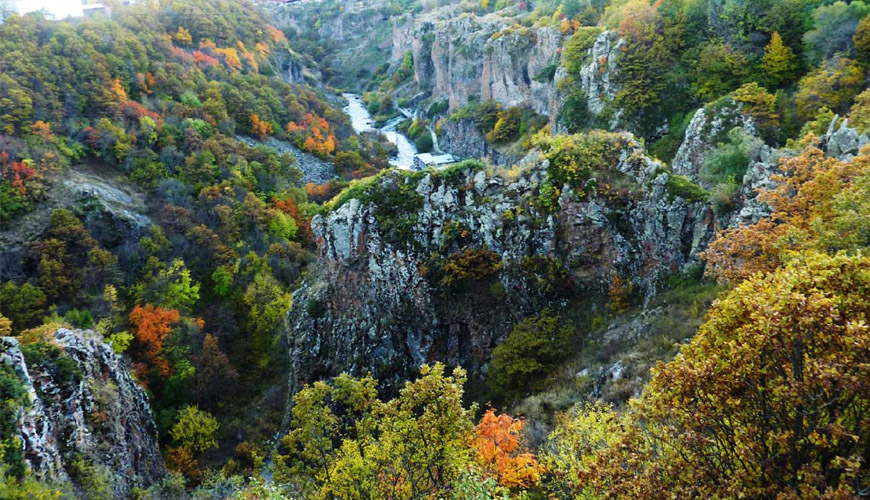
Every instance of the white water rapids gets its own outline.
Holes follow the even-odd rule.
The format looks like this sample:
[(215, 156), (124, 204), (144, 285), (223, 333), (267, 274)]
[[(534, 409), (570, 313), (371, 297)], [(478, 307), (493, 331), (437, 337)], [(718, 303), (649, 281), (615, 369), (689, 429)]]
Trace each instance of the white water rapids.
[(396, 131), (396, 126), (407, 118), (403, 116), (397, 117), (386, 123), (384, 127), (376, 129), (372, 118), (365, 106), (361, 96), (357, 94), (343, 93), (342, 96), (349, 102), (342, 110), (350, 117), (352, 126), (358, 133), (373, 130), (378, 130), (386, 136), (387, 140), (396, 145), (398, 152), (397, 156), (390, 159), (390, 165), (405, 169), (411, 168), (416, 152), (416, 147), (406, 136)]

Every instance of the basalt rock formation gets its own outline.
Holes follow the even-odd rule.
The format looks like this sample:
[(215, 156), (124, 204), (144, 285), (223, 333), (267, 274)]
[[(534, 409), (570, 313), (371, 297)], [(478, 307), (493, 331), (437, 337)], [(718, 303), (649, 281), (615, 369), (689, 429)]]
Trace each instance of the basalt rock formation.
[(126, 364), (96, 332), (59, 328), (40, 343), (22, 345), (13, 337), (0, 337), (0, 362), (12, 370), (27, 395), (26, 402), (17, 409), (17, 439), (23, 450), (23, 459), (38, 478), (61, 483), (79, 484), (83, 477), (97, 475), (109, 483), (114, 497), (127, 497), (133, 487), (146, 487), (162, 477), (165, 471), (157, 440), (157, 430), (145, 391), (134, 382)]

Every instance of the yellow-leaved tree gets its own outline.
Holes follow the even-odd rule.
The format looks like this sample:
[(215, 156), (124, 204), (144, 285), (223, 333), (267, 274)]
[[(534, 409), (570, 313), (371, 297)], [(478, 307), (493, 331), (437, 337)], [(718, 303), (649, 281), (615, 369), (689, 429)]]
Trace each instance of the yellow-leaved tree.
[(577, 482), (603, 498), (663, 499), (668, 498), (766, 498), (789, 499), (812, 498), (856, 498), (870, 487), (865, 455), (870, 446), (867, 418), (870, 413), (870, 328), (866, 322), (870, 311), (870, 257), (834, 255), (809, 251), (769, 274), (756, 274), (715, 303), (699, 333), (672, 362), (657, 366), (643, 397), (632, 405), (631, 421), (614, 436), (592, 442), (600, 448), (594, 459), (568, 471), (577, 471)]

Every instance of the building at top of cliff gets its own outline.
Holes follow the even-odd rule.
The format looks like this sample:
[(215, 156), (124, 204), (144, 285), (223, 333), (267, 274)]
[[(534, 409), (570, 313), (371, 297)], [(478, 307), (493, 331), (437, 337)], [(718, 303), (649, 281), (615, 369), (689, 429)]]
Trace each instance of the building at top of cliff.
[(429, 166), (440, 167), (445, 166), (456, 162), (456, 159), (451, 154), (433, 155), (429, 153), (416, 154), (414, 158), (412, 168), (415, 170), (422, 170)]
[[(91, 0), (0, 0), (0, 8), (4, 8), (22, 15), (32, 12), (42, 11), (47, 19), (58, 20), (88, 16), (92, 16), (98, 13), (111, 16), (111, 8), (105, 4), (92, 2)], [(123, 0), (117, 3), (124, 5), (134, 4), (137, 0)]]

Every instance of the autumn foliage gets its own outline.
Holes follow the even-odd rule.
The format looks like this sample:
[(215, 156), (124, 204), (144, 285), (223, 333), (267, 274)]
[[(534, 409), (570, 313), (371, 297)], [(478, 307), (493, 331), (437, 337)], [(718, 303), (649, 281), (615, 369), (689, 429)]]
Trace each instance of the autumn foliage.
[(476, 429), (476, 438), (474, 442), (474, 446), (478, 459), (486, 471), (497, 478), (500, 485), (512, 489), (528, 488), (538, 484), (543, 468), (538, 462), (532, 453), (523, 450), (520, 442), (523, 425), (523, 420), (513, 418), (506, 414), (496, 415), (495, 410), (490, 409), (482, 417)]
[(870, 444), (866, 430), (870, 390), (870, 336), (866, 322), (870, 309), (866, 298), (870, 292), (870, 259), (810, 252), (768, 275), (757, 274), (718, 301), (697, 335), (673, 362), (658, 365), (642, 400), (635, 404), (636, 423), (605, 451), (582, 479), (595, 490), (607, 492), (603, 498), (767, 498), (788, 499), (811, 498), (857, 498), (869, 485), (863, 456)]
[(251, 129), (253, 134), (259, 137), (264, 138), (273, 134), (274, 130), (272, 124), (267, 121), (261, 120), (257, 114), (253, 113), (250, 115)]
[(302, 149), (308, 152), (321, 156), (326, 156), (330, 155), (335, 151), (336, 145), (336, 137), (330, 130), (330, 125), (326, 120), (312, 113), (306, 113), (301, 123), (290, 121), (287, 126), (287, 132), (293, 136)]
[(800, 250), (810, 249), (829, 251), (856, 249), (866, 244), (863, 235), (867, 233), (866, 207), (857, 202), (866, 198), (863, 193), (867, 190), (866, 173), (870, 167), (870, 158), (864, 153), (850, 162), (844, 162), (827, 156), (811, 139), (805, 150), (796, 157), (783, 159), (781, 163), (782, 175), (772, 177), (779, 184), (775, 189), (761, 192), (758, 199), (772, 207), (771, 215), (752, 224), (722, 231), (704, 255), (714, 276), (726, 281), (738, 282), (760, 271), (769, 272), (781, 266)]
[(148, 304), (144, 306), (136, 305), (130, 313), (129, 318), (132, 329), (136, 339), (144, 346), (146, 356), (160, 376), (165, 376), (169, 375), (169, 366), (167, 361), (163, 356), (163, 344), (166, 338), (171, 331), (172, 324), (180, 321), (180, 315), (177, 310), (165, 309)]

